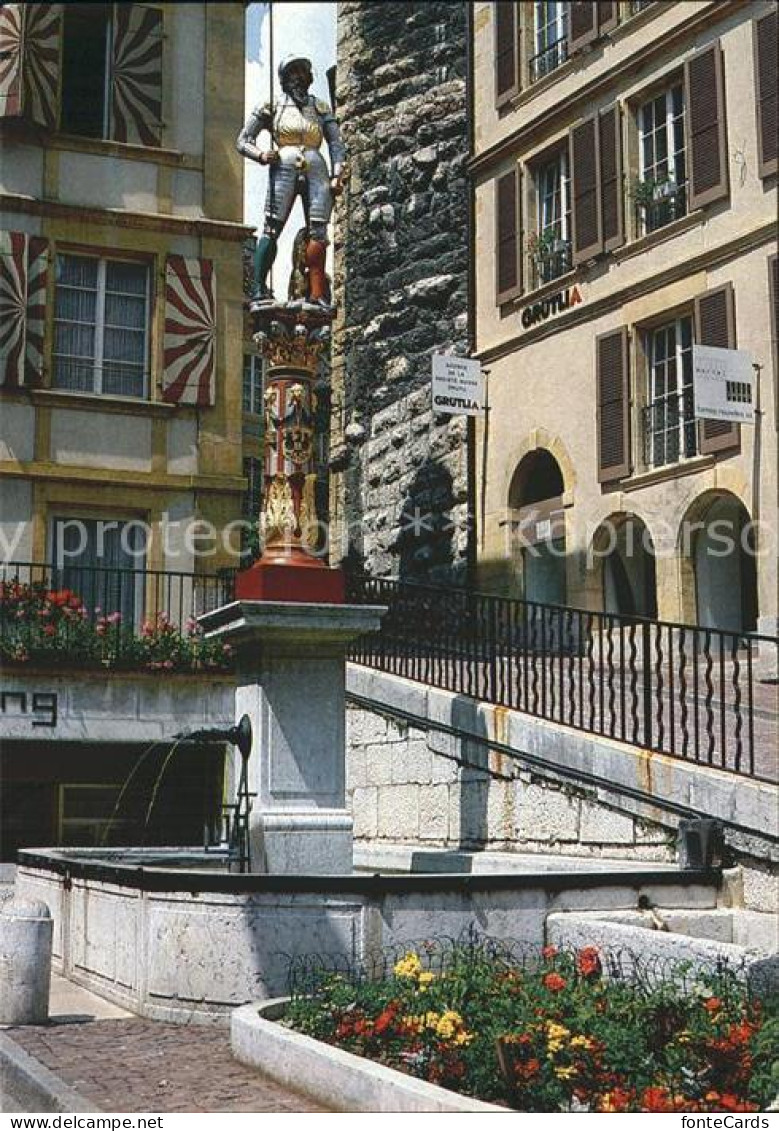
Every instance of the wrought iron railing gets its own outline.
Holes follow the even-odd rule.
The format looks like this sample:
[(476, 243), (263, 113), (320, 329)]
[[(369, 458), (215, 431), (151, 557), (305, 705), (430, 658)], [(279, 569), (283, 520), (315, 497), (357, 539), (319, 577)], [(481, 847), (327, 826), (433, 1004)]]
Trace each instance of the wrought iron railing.
[(84, 618), (91, 622), (118, 614), (125, 628), (141, 629), (144, 620), (153, 622), (163, 613), (176, 627), (183, 628), (187, 621), (232, 599), (233, 573), (229, 570), (213, 574), (201, 574), (193, 572), (86, 566), (68, 562), (60, 566), (37, 562), (1, 562), (0, 581), (3, 585), (3, 615), (0, 619), (0, 632), (6, 632), (11, 622), (12, 604), (10, 588), (14, 583), (20, 588), (15, 615), (23, 618), (30, 610), (31, 602), (25, 599), (25, 592), (61, 594), (67, 590), (84, 610)]
[(561, 240), (553, 247), (543, 252), (532, 255), (530, 261), (530, 289), (535, 289), (562, 276), (572, 269), (572, 251), (570, 242)]
[(354, 662), (574, 728), (727, 771), (771, 781), (777, 778), (777, 687), (758, 678), (763, 669), (775, 677), (779, 655), (779, 638), (524, 601), (458, 589), (359, 576), (350, 580), (350, 600), (389, 607), (379, 630), (359, 638), (349, 654)]
[(651, 233), (686, 215), (687, 211), (687, 192), (686, 183), (681, 183), (672, 190), (666, 196), (647, 201), (636, 203), (636, 230), (639, 236)]
[(567, 36), (563, 36), (536, 54), (529, 58), (529, 73), (531, 83), (536, 82), (562, 65), (568, 59), (568, 41)]

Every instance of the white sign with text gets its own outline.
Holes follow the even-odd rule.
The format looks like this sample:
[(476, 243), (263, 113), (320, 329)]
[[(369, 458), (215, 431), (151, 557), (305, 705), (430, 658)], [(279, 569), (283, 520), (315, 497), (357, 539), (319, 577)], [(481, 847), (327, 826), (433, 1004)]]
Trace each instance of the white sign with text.
[(745, 351), (698, 345), (693, 345), (692, 352), (694, 399), (694, 414), (696, 418), (745, 423), (754, 423), (755, 411), (755, 377), (750, 354)]
[(484, 377), (481, 364), (478, 360), (440, 354), (432, 354), (432, 395), (434, 411), (447, 414), (462, 414), (481, 417), (485, 411)]

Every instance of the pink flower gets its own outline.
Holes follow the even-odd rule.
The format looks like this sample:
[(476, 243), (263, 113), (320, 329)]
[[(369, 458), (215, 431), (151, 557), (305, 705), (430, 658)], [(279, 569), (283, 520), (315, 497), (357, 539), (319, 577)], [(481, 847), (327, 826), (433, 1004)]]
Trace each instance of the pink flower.
[(57, 631), (56, 626), (52, 624), (47, 624), (44, 628), (44, 634), (49, 637), (55, 636)]
[(108, 615), (106, 619), (107, 623), (114, 625), (120, 623), (122, 616), (121, 612), (116, 611)]

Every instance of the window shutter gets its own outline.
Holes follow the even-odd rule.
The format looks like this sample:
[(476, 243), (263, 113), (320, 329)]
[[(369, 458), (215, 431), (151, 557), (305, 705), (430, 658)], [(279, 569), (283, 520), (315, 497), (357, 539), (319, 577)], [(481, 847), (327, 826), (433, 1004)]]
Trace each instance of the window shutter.
[(631, 471), (630, 452), (630, 394), (627, 327), (623, 327), (616, 331), (599, 336), (596, 341), (598, 479), (600, 483), (615, 482), (629, 475)]
[(570, 55), (596, 40), (598, 32), (598, 6), (590, 0), (573, 0), (569, 6), (569, 23), (568, 46)]
[(520, 22), (518, 6), (513, 0), (497, 0), (495, 7), (495, 100), (496, 108), (500, 108), (512, 99), (520, 88)]
[(0, 235), (0, 385), (8, 388), (37, 383), (42, 371), (46, 289), (48, 258), (48, 242), (44, 238), (23, 233), (3, 231)]
[(115, 7), (111, 108), (111, 135), (114, 140), (149, 146), (160, 146), (162, 137), (162, 14), (160, 9), (138, 4), (117, 3)]
[(696, 53), (684, 66), (686, 108), (688, 133), (687, 142), (689, 178), (689, 207), (694, 209), (728, 196), (729, 190), (723, 61), (719, 43), (715, 43)]
[[(733, 285), (729, 283), (696, 297), (695, 303), (695, 341), (700, 344), (723, 348), (736, 348), (734, 297)], [(700, 454), (709, 454), (728, 449), (737, 449), (740, 445), (740, 427), (737, 423), (704, 419), (700, 423)]]
[(499, 306), (517, 296), (522, 288), (520, 185), (520, 171), (515, 168), (497, 179), (496, 186), (495, 220), (496, 226), (496, 302)]
[(601, 209), (603, 249), (609, 251), (622, 245), (624, 240), (623, 201), (621, 146), (621, 120), (619, 106), (616, 104), (600, 114), (599, 125), (600, 165), (601, 181)]
[(599, 149), (597, 142), (597, 119), (592, 117), (572, 128), (570, 134), (573, 228), (573, 265), (581, 263), (600, 253), (604, 249), (601, 229)]
[(216, 331), (215, 282), (212, 260), (189, 259), (173, 254), (166, 260), (165, 285), (164, 359), (163, 400), (167, 402), (192, 404), (202, 407), (213, 405), (215, 400), (215, 335)]
[(58, 96), (61, 40), (62, 4), (4, 4), (0, 10), (0, 117), (20, 117), (50, 129), (56, 128), (58, 121)]
[(759, 177), (763, 178), (777, 172), (777, 134), (779, 130), (779, 122), (777, 112), (777, 85), (779, 81), (777, 73), (777, 10), (755, 21), (753, 33), (757, 118), (758, 164)]
[(614, 30), (618, 26), (619, 18), (619, 6), (617, 0), (598, 0), (598, 30), (600, 36)]

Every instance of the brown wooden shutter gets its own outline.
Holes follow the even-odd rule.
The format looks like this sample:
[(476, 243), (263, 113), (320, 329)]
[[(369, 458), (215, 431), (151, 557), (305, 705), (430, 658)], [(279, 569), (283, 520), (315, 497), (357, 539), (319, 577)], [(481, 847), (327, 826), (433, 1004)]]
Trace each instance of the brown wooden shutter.
[(571, 128), (569, 149), (571, 165), (573, 237), (573, 265), (580, 263), (600, 253), (603, 248), (601, 226), (599, 153), (597, 119), (593, 117)]
[(521, 56), (520, 51), (520, 18), (517, 4), (512, 0), (498, 0), (495, 4), (495, 100), (496, 108), (500, 108), (512, 99), (520, 89)]
[(520, 227), (521, 214), (520, 203), (520, 175), (518, 169), (513, 169), (496, 180), (495, 220), (496, 226), (496, 304), (502, 304), (517, 296), (522, 288), (521, 236)]
[(573, 0), (569, 5), (569, 22), (568, 45), (569, 53), (572, 54), (594, 41), (598, 34), (598, 9), (596, 4), (590, 0)]
[(598, 0), (597, 6), (598, 10), (598, 31), (599, 35), (603, 35), (613, 30), (618, 26), (619, 18), (619, 6), (617, 0)]
[(160, 146), (162, 137), (162, 14), (160, 9), (140, 4), (117, 3), (115, 9), (111, 105), (111, 135), (114, 140), (149, 146)]
[(33, 3), (29, 4), (4, 4), (0, 10), (0, 117), (19, 117), (54, 130), (58, 122), (58, 93), (61, 48), (62, 4)]
[(624, 241), (621, 136), (621, 119), (619, 105), (614, 105), (600, 114), (599, 131), (601, 190), (601, 209), (603, 249), (609, 251), (622, 245)]
[(718, 42), (701, 50), (685, 63), (684, 69), (687, 128), (688, 203), (691, 210), (728, 196), (729, 188), (724, 79), (724, 72), (721, 47)]
[(774, 385), (779, 384), (779, 257), (775, 254), (768, 259), (769, 285), (770, 315), (770, 333), (772, 341), (772, 348), (774, 367)]
[(756, 92), (758, 156), (758, 171), (761, 179), (777, 172), (777, 134), (779, 130), (779, 122), (777, 112), (777, 87), (779, 80), (777, 73), (777, 11), (775, 10), (762, 18), (755, 21), (753, 27), (754, 61)]
[[(699, 344), (723, 348), (736, 348), (735, 316), (733, 287), (731, 282), (696, 297), (694, 308), (695, 322), (695, 341)], [(738, 449), (740, 445), (740, 424), (725, 421), (703, 420), (699, 424), (700, 454), (709, 454), (723, 450)]]
[(596, 340), (598, 479), (600, 483), (614, 482), (628, 476), (631, 471), (630, 442), (630, 411), (631, 407), (628, 354), (628, 336), (626, 326), (618, 330), (599, 336)]

